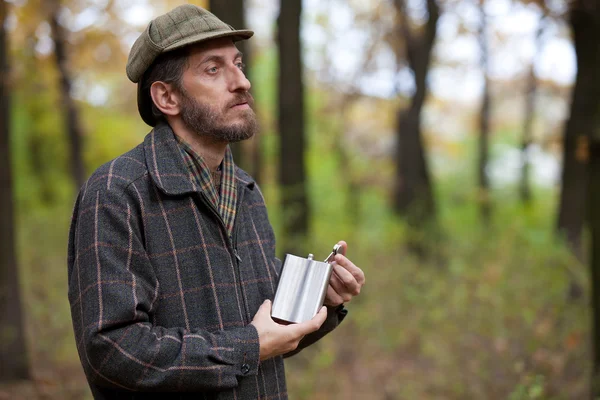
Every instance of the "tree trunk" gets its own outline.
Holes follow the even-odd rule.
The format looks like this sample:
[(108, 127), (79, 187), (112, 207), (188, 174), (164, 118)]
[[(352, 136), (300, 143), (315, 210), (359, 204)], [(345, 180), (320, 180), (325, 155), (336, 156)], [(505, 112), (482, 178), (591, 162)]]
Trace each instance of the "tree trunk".
[(408, 26), (404, 0), (395, 0), (396, 9), (402, 21), (401, 27), (405, 42), (406, 51), (409, 65), (414, 74), (416, 90), (407, 109), (399, 111), (397, 115), (397, 147), (396, 151), (397, 169), (395, 197), (395, 210), (400, 214), (406, 216), (409, 222), (414, 225), (422, 225), (435, 219), (435, 205), (429, 171), (426, 160), (421, 131), (421, 114), (427, 91), (426, 77), (429, 69), (431, 54), (437, 30), (437, 21), (439, 17), (439, 9), (435, 0), (427, 0), (427, 6), (429, 17), (424, 27), (424, 31), (420, 37), (414, 37)]
[[(600, 68), (600, 43), (598, 39), (600, 35), (600, 7), (594, 2), (588, 2), (584, 0), (578, 0), (572, 4), (570, 20), (574, 36), (575, 49), (578, 63), (578, 71), (572, 106), (572, 112), (567, 129), (571, 135), (587, 135), (589, 145), (585, 160), (581, 155), (573, 157), (577, 162), (576, 167), (584, 166), (588, 173), (580, 177), (590, 179), (579, 182), (587, 191), (571, 184), (570, 188), (587, 194), (587, 219), (590, 229), (590, 261), (591, 295), (593, 314), (592, 330), (593, 356), (593, 368), (592, 372), (590, 398), (595, 399), (600, 398), (600, 83), (596, 75)], [(563, 181), (563, 192), (568, 189)]]
[(68, 67), (68, 63), (66, 47), (67, 40), (65, 30), (59, 23), (58, 19), (60, 10), (60, 0), (49, 0), (47, 3), (50, 11), (49, 20), (55, 47), (55, 59), (60, 78), (60, 86), (62, 106), (66, 114), (66, 127), (68, 135), (70, 150), (71, 173), (78, 191), (85, 181), (86, 175), (82, 154), (82, 139), (83, 135), (78, 112), (76, 105), (71, 95), (72, 85), (72, 79)]
[(19, 280), (15, 249), (15, 232), (14, 215), (9, 136), (10, 124), (9, 66), (8, 57), (9, 52), (7, 34), (4, 27), (7, 15), (7, 4), (5, 0), (0, 0), (0, 7), (0, 381), (8, 381), (29, 378), (29, 365), (26, 349), (26, 339), (23, 322)]
[(48, 167), (48, 163), (52, 158), (47, 150), (50, 142), (54, 137), (44, 134), (43, 130), (46, 126), (40, 129), (40, 125), (35, 119), (47, 111), (47, 104), (37, 97), (39, 93), (47, 91), (47, 87), (39, 77), (39, 71), (42, 67), (36, 55), (35, 47), (37, 43), (37, 39), (35, 35), (35, 29), (28, 29), (24, 34), (26, 39), (21, 48), (21, 73), (26, 77), (32, 77), (20, 84), (19, 90), (22, 96), (29, 99), (21, 106), (24, 113), (30, 121), (30, 125), (27, 130), (26, 140), (27, 144), (26, 151), (32, 174), (28, 177), (31, 186), (40, 189), (33, 197), (45, 206), (53, 205), (57, 199), (56, 194), (56, 186), (54, 182), (52, 169)]
[[(260, 168), (261, 160), (260, 156), (259, 135), (247, 141), (233, 144), (230, 145), (235, 160), (238, 165), (252, 175), (257, 182), (260, 180)], [(222, 20), (237, 29), (245, 29), (246, 27), (244, 0), (210, 0), (209, 5), (210, 11)], [(251, 63), (251, 47), (249, 41), (240, 41), (235, 44), (243, 54), (244, 62), (246, 66), (245, 71), (246, 76), (251, 79), (251, 70), (249, 67)]]
[(598, 62), (597, 46), (598, 28), (592, 14), (585, 14), (584, 7), (585, 1), (581, 0), (574, 3), (570, 20), (577, 61), (577, 74), (572, 96), (570, 116), (565, 128), (563, 143), (563, 167), (561, 193), (557, 228), (559, 234), (563, 236), (577, 256), (582, 260), (582, 245), (581, 241), (583, 225), (586, 218), (585, 214), (588, 182), (589, 142), (589, 133), (595, 129), (594, 120), (597, 110)]
[(308, 233), (309, 223), (309, 213), (304, 156), (305, 151), (303, 70), (300, 37), (300, 26), (302, 6), (302, 0), (282, 0), (278, 20), (279, 80), (279, 110), (278, 127), (280, 135), (279, 178), (281, 193), (281, 205), (283, 212), (284, 251), (289, 252), (300, 250), (301, 243)]
[(534, 71), (534, 66), (532, 65), (529, 73), (527, 86), (525, 110), (521, 146), (521, 158), (522, 162), (521, 169), (521, 174), (519, 190), (521, 202), (525, 205), (531, 205), (532, 197), (530, 183), (530, 169), (531, 169), (528, 152), (533, 142), (533, 123), (535, 111), (535, 101), (537, 89), (537, 80)]
[[(591, 381), (592, 385), (591, 391), (593, 400), (600, 397), (600, 183), (600, 144), (600, 120), (596, 129), (596, 137), (593, 142), (591, 148), (591, 157), (589, 165), (589, 170), (590, 182), (597, 182), (589, 185), (589, 223), (591, 235), (591, 252), (590, 265), (591, 287), (591, 295), (593, 314), (592, 332), (593, 352), (593, 373)], [(600, 106), (598, 109), (600, 114)]]
[(491, 101), (489, 75), (488, 27), (484, 6), (486, 1), (480, 0), (479, 4), (480, 14), (480, 26), (479, 37), (481, 53), (480, 61), (484, 80), (480, 117), (479, 123), (480, 131), (480, 138), (478, 148), (478, 199), (481, 217), (485, 224), (489, 224), (491, 216), (491, 201), (489, 180), (486, 172), (488, 164), (490, 127), (490, 118), (491, 112), (490, 107)]
[(522, 161), (520, 185), (520, 197), (523, 204), (527, 205), (531, 204), (532, 198), (530, 183), (530, 165), (528, 152), (533, 142), (533, 125), (535, 113), (537, 90), (537, 79), (535, 73), (535, 64), (540, 53), (542, 44), (541, 40), (544, 27), (544, 22), (547, 17), (544, 15), (539, 19), (535, 40), (535, 52), (530, 67), (527, 84), (525, 108), (521, 147)]
[(340, 176), (344, 176), (347, 186), (343, 196), (346, 200), (342, 210), (350, 215), (354, 216), (347, 222), (353, 234), (359, 229), (357, 229), (361, 222), (360, 218), (361, 202), (361, 186), (355, 175), (348, 148), (345, 144), (344, 133), (351, 129), (351, 106), (355, 96), (351, 95), (342, 102), (339, 113), (342, 122), (340, 127), (335, 134), (333, 146), (333, 154), (337, 154), (339, 158), (339, 170)]

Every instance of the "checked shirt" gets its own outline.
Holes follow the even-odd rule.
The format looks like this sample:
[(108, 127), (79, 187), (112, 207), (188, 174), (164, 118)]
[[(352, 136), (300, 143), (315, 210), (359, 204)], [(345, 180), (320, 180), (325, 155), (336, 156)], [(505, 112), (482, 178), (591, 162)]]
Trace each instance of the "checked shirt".
[[(88, 180), (78, 195), (71, 224), (68, 253), (68, 292), (77, 347), (81, 362), (95, 399), (287, 399), (283, 356), (259, 361), (259, 340), (256, 329), (249, 323), (264, 300), (273, 299), (281, 264), (275, 257), (275, 240), (262, 195), (257, 185), (244, 171), (235, 166), (234, 177), (237, 197), (231, 233), (206, 191), (193, 180), (172, 130), (163, 122), (150, 132), (139, 146), (99, 168)], [(298, 349), (306, 347), (335, 328), (345, 316), (345, 310), (332, 310), (320, 330), (304, 338)]]

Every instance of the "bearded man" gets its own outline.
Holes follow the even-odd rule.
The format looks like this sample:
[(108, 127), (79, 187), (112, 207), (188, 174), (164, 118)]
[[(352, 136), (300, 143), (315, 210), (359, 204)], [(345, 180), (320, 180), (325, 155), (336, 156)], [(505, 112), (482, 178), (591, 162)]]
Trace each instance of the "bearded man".
[(183, 5), (153, 20), (132, 47), (126, 69), (128, 78), (138, 85), (138, 109), (143, 120), (153, 128), (141, 145), (99, 168), (81, 189), (75, 205), (69, 240), (69, 298), (78, 353), (95, 399), (287, 399), (283, 357), (293, 355), (334, 329), (346, 315), (345, 304), (358, 294), (364, 282), (364, 273), (344, 256), (346, 244), (341, 240), (342, 254), (337, 255), (324, 306), (312, 320), (287, 326), (274, 322), (269, 313), (282, 263), (275, 257), (275, 240), (260, 189), (249, 175), (235, 166), (228, 144), (252, 137), (258, 130), (249, 83), (243, 72), (242, 56), (234, 42), (252, 37), (253, 31), (235, 30), (201, 7)]

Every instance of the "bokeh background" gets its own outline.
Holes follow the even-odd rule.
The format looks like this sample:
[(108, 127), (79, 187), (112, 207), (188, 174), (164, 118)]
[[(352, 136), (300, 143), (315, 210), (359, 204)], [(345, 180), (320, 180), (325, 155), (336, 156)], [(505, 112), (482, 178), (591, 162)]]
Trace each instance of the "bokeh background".
[[(600, 220), (594, 207), (599, 202), (600, 124), (600, 1), (588, 0), (209, 0), (190, 2), (208, 8), (233, 26), (254, 29), (257, 35), (242, 45), (262, 130), (258, 136), (233, 148), (237, 163), (254, 175), (264, 192), (278, 240), (278, 254), (325, 257), (340, 238), (349, 242), (348, 256), (367, 273), (363, 293), (349, 304), (350, 315), (334, 333), (286, 362), (289, 395), (293, 399), (588, 399), (600, 394), (595, 373), (600, 367), (600, 347), (593, 344), (600, 327), (598, 289)], [(94, 169), (138, 144), (149, 130), (136, 111), (136, 87), (125, 78), (128, 50), (150, 19), (184, 2), (170, 0), (0, 0), (0, 332), (0, 399), (91, 399), (76, 352), (67, 297), (66, 250), (70, 217), (77, 191)]]

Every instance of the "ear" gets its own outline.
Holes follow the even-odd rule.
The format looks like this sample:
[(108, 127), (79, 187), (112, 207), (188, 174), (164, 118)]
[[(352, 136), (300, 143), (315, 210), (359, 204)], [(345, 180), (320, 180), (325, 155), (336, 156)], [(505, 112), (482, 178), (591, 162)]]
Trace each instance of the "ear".
[(177, 92), (173, 89), (172, 85), (161, 81), (157, 81), (152, 84), (150, 90), (150, 94), (155, 105), (164, 114), (170, 116), (174, 116), (180, 113), (179, 100), (180, 100)]

